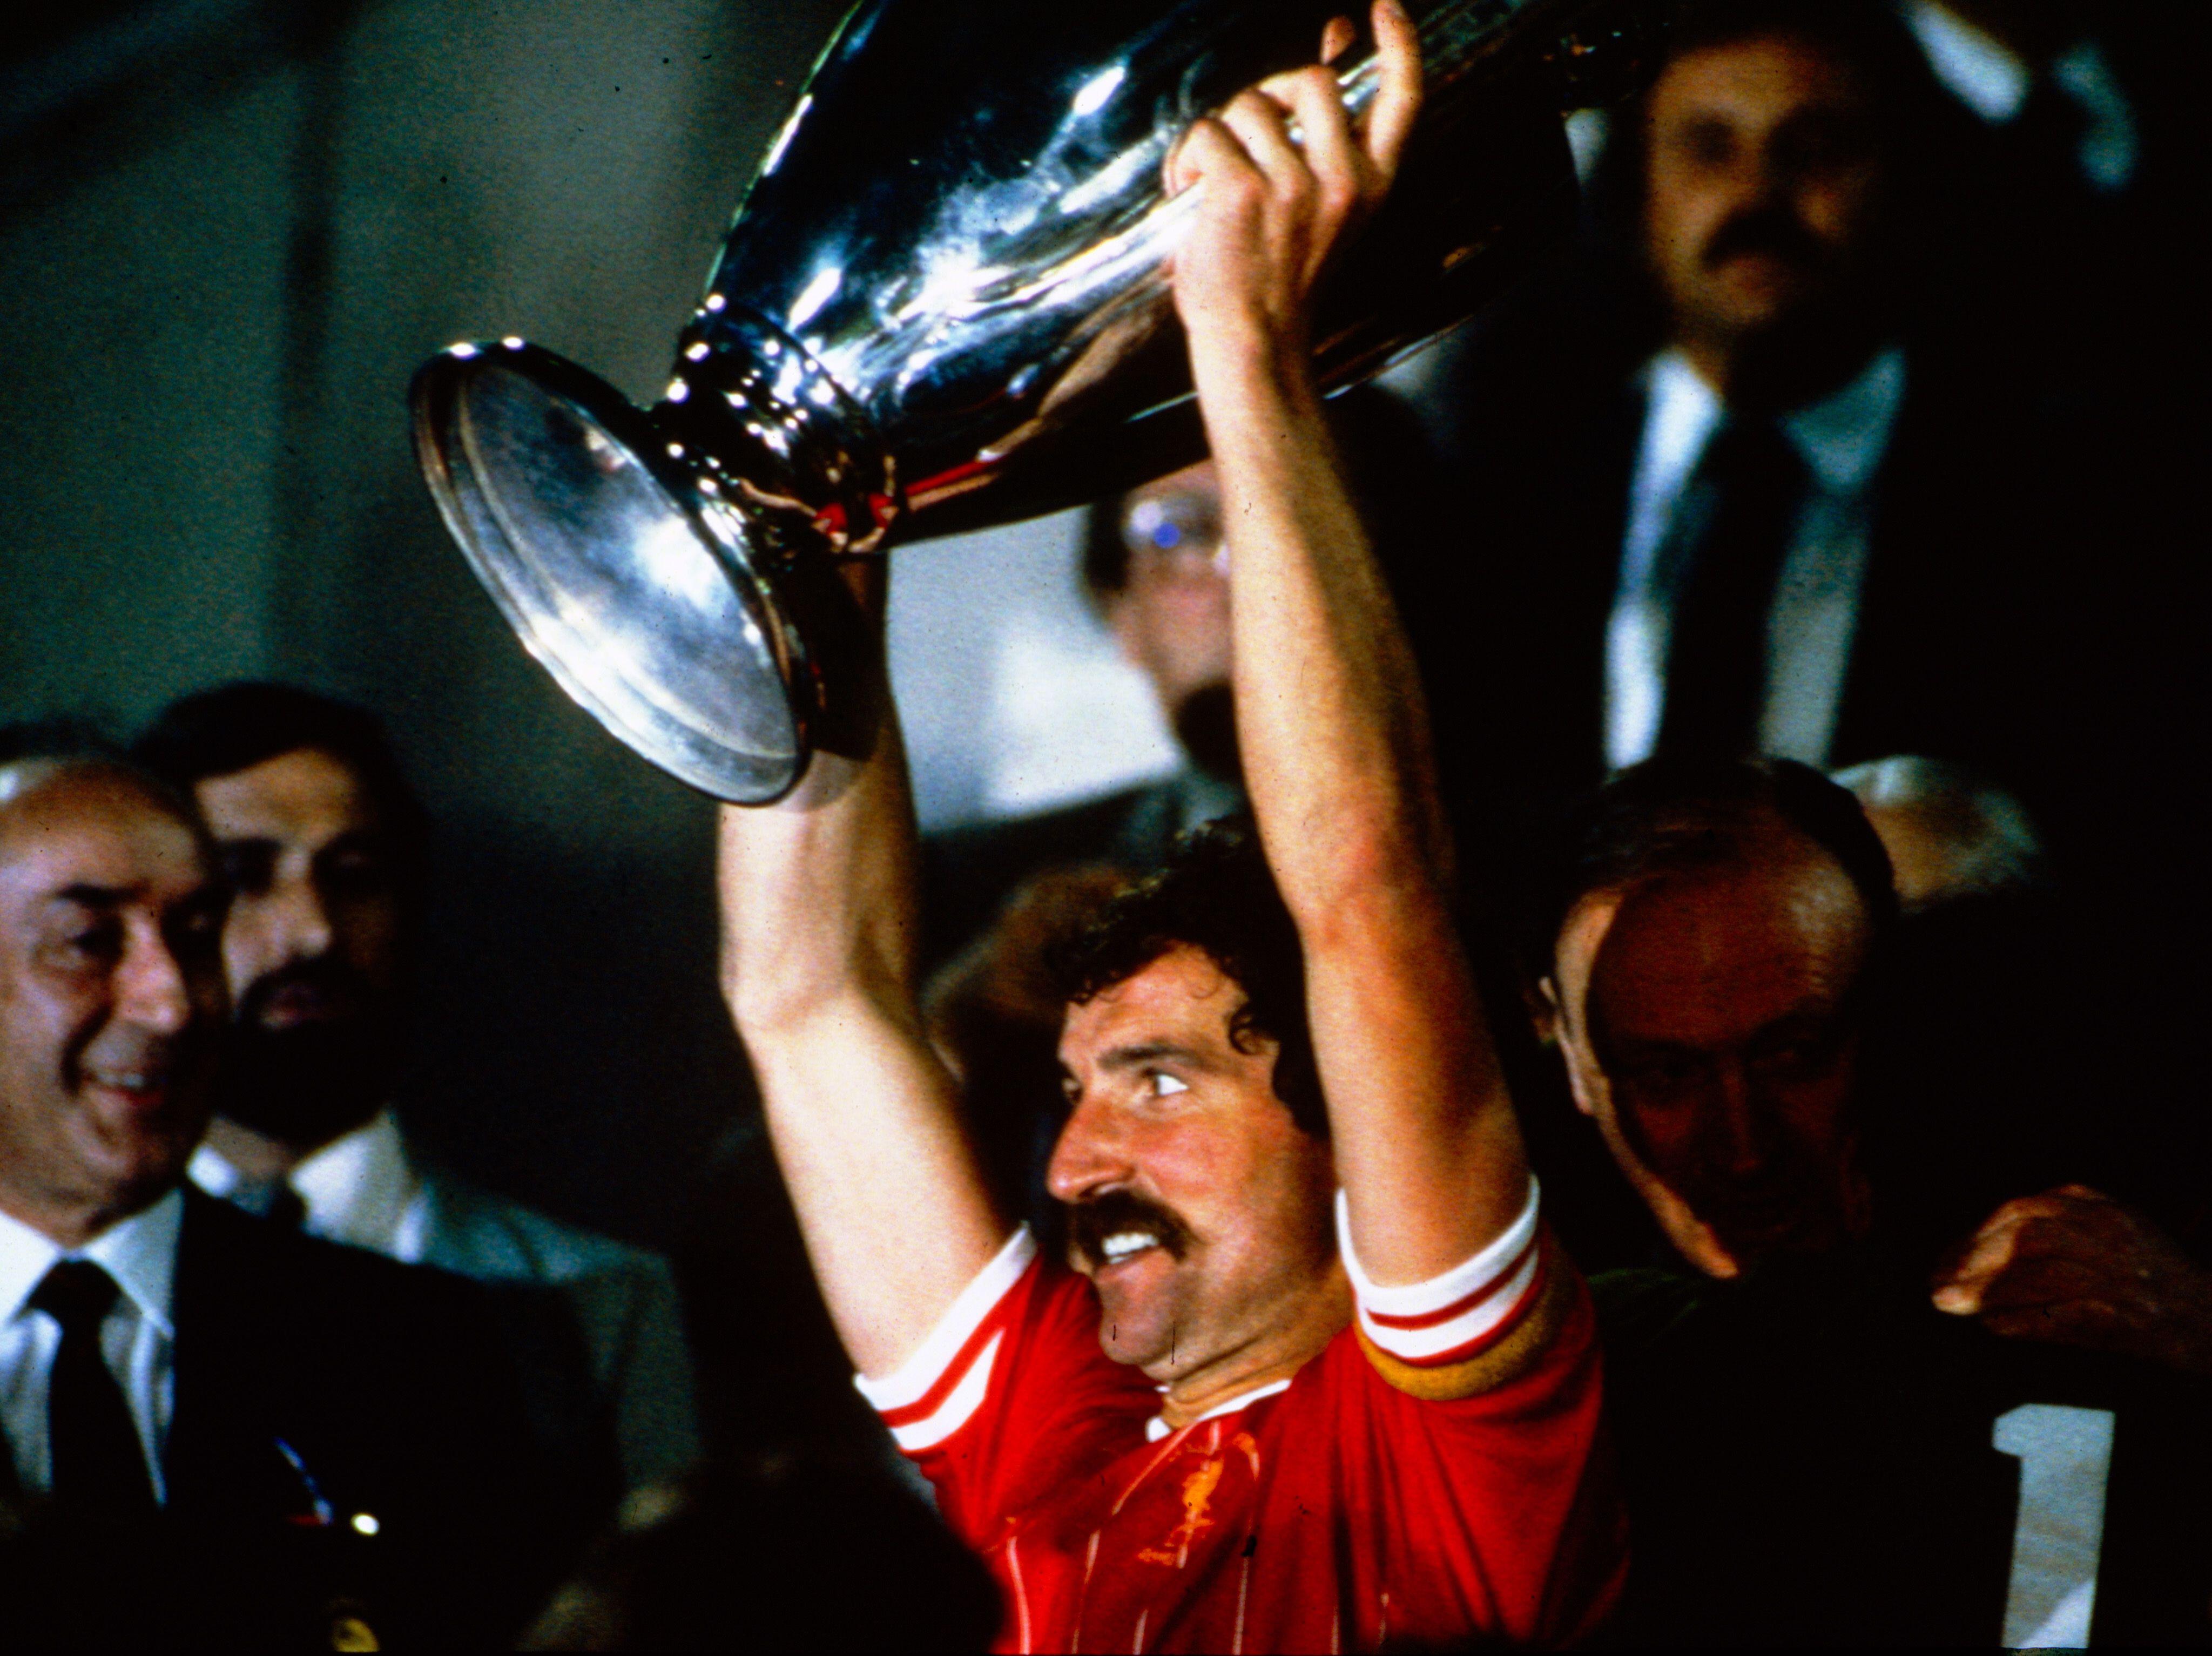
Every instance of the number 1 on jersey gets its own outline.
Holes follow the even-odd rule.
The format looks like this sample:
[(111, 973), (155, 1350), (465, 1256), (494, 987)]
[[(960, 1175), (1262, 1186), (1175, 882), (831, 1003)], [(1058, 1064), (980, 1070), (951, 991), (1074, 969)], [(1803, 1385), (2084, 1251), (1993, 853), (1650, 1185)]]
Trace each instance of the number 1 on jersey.
[(2021, 1461), (2021, 1488), (2002, 1642), (2010, 1648), (2086, 1648), (2093, 1613), (2116, 1418), (2110, 1410), (2030, 1403), (1997, 1417), (1992, 1435), (1995, 1448)]

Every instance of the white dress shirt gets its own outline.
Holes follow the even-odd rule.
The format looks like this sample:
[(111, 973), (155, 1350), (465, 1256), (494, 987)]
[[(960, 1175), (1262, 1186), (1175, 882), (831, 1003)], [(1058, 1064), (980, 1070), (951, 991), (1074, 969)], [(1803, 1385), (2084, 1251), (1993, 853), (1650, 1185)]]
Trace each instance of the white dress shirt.
[[(2026, 105), (2033, 77), (2031, 69), (2003, 45), (1934, 0), (1911, 0), (1904, 13), (1937, 78), (1980, 118), (1991, 125), (2004, 125), (2017, 118)], [(2141, 145), (2131, 104), (2094, 41), (2083, 41), (2053, 60), (2049, 72), (2055, 87), (2081, 109), (2083, 123), (2076, 159), (2086, 182), (2106, 194), (2124, 189), (2135, 176)]]
[[(310, 1234), (381, 1253), (406, 1264), (422, 1264), (428, 1234), (428, 1199), (423, 1179), (408, 1153), (395, 1116), (386, 1109), (358, 1130), (342, 1137), (302, 1161), (291, 1172), (289, 1181), (306, 1208), (301, 1228)], [(234, 1167), (204, 1144), (194, 1154), (189, 1170), (191, 1180), (210, 1195), (229, 1200), (246, 1182)]]
[(152, 1206), (111, 1227), (81, 1249), (67, 1253), (42, 1234), (0, 1211), (0, 1414), (21, 1488), (42, 1493), (51, 1487), (51, 1447), (48, 1431), (49, 1386), (63, 1333), (52, 1316), (26, 1303), (53, 1265), (65, 1258), (89, 1259), (104, 1268), (120, 1290), (100, 1331), (102, 1355), (122, 1392), (137, 1431), (157, 1501), (166, 1499), (163, 1458), (174, 1405), (173, 1295), (176, 1253), (184, 1202), (181, 1192), (173, 1191)]
[[(1766, 695), (1759, 725), (1762, 752), (1823, 766), (1836, 728), (1868, 560), (1875, 479), (1905, 395), (1906, 362), (1900, 349), (1880, 352), (1854, 379), (1821, 400), (1785, 416), (1780, 428), (1807, 467), (1807, 493), (1780, 570), (1768, 627)], [(1671, 622), (1687, 569), (1666, 567), (1668, 529), (1725, 410), (1720, 397), (1679, 351), (1669, 349), (1645, 368), (1646, 413), (1632, 478), (1620, 579), (1607, 629), (1606, 655), (1606, 754), (1609, 766), (1620, 768), (1650, 756), (1662, 724)]]

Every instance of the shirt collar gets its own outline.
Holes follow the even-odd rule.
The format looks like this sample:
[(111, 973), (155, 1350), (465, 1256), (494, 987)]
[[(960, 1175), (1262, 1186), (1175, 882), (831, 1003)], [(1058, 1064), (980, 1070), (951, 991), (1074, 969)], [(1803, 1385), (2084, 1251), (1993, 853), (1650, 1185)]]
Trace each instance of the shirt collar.
[(1790, 413), (1781, 423), (1818, 482), (1831, 493), (1847, 494), (1865, 487), (1881, 461), (1905, 394), (1906, 373), (1903, 349), (1893, 346), (1877, 354), (1856, 378), (1826, 397)]
[(1669, 493), (1688, 477), (1724, 412), (1719, 394), (1692, 366), (1682, 351), (1670, 347), (1654, 359), (1644, 372), (1648, 402), (1644, 461), (1662, 488)]
[(421, 1177), (410, 1158), (394, 1114), (386, 1108), (360, 1128), (320, 1149), (295, 1168), (289, 1181), (307, 1205), (306, 1227), (317, 1235), (380, 1251), (388, 1251), (397, 1237), (408, 1209), (421, 1190)]
[(112, 1225), (71, 1256), (49, 1238), (11, 1216), (0, 1211), (0, 1322), (12, 1319), (53, 1265), (65, 1257), (81, 1257), (100, 1264), (143, 1317), (172, 1338), (174, 1270), (184, 1203), (182, 1192), (173, 1189), (154, 1204)]
[[(398, 1240), (409, 1209), (422, 1189), (422, 1179), (409, 1156), (394, 1114), (388, 1109), (307, 1157), (292, 1170), (288, 1181), (305, 1204), (305, 1228), (317, 1235), (379, 1251), (390, 1251)], [(212, 1196), (228, 1198), (245, 1181), (235, 1168), (204, 1144), (193, 1156), (189, 1171), (192, 1180)]]
[[(1893, 346), (1876, 354), (1856, 377), (1838, 390), (1784, 416), (1780, 425), (1821, 487), (1833, 493), (1850, 494), (1864, 486), (1880, 463), (1904, 397), (1906, 375), (1904, 351)], [(1726, 411), (1720, 397), (1680, 350), (1669, 348), (1654, 359), (1644, 372), (1648, 403), (1644, 464), (1650, 485), (1668, 494), (1684, 486)]]
[(2140, 145), (2133, 107), (2105, 56), (2094, 41), (2084, 41), (2052, 62), (2051, 79), (2083, 109), (2087, 118), (2078, 159), (2092, 185), (2110, 192), (2124, 188), (2135, 175)]
[(21, 1311), (24, 1302), (63, 1253), (51, 1239), (4, 1211), (0, 1211), (0, 1322), (12, 1320)]
[[(2001, 125), (2017, 118), (2027, 104), (2034, 76), (2028, 66), (2001, 43), (1932, 0), (1914, 0), (1905, 14), (1936, 77), (1984, 121)], [(2094, 39), (2084, 39), (2051, 61), (2049, 78), (2082, 110), (2087, 124), (2077, 160), (2091, 184), (2103, 191), (2118, 191), (2132, 180), (2140, 149), (2133, 107), (2102, 51)]]
[(176, 1255), (185, 1199), (180, 1190), (173, 1190), (157, 1203), (103, 1232), (81, 1251), (83, 1257), (102, 1265), (146, 1319), (173, 1338), (173, 1295)]
[(1914, 0), (1905, 15), (1937, 78), (1984, 121), (1997, 124), (2014, 119), (2026, 102), (2031, 78), (2027, 67), (2001, 43), (1932, 0)]
[(1205, 1411), (1180, 1429), (1173, 1427), (1164, 1416), (1155, 1416), (1146, 1422), (1147, 1441), (1158, 1442), (1179, 1429), (1185, 1429), (1223, 1416), (1239, 1411), (1262, 1399), (1286, 1391), (1291, 1383), (1291, 1378), (1285, 1378), (1239, 1394)]
[(246, 1183), (244, 1177), (231, 1163), (204, 1142), (195, 1150), (187, 1166), (187, 1177), (204, 1192), (217, 1198), (228, 1199)]

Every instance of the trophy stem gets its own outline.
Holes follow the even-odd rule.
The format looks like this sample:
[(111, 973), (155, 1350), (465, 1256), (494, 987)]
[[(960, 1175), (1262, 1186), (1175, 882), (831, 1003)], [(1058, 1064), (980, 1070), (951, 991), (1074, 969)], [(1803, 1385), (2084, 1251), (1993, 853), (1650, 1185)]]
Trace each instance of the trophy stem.
[(804, 347), (762, 316), (711, 294), (682, 337), (672, 385), (651, 418), (670, 438), (670, 455), (690, 465), (702, 494), (740, 514), (760, 549), (790, 564), (815, 553), (851, 557), (879, 553), (904, 507), (893, 458), (866, 414)]

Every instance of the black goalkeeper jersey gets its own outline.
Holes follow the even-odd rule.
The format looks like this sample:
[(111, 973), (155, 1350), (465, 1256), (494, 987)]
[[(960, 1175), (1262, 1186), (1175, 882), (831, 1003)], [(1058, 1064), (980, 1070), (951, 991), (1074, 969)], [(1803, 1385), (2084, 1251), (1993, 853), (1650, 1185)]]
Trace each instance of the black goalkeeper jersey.
[(1826, 1259), (1777, 1262), (1729, 1283), (1661, 1269), (1609, 1271), (1593, 1282), (1607, 1350), (1608, 1392), (1632, 1509), (1631, 1590), (1609, 1641), (1625, 1645), (2072, 1647), (2212, 1643), (2212, 1388), (2125, 1359), (1994, 1338), (1972, 1323), (1935, 1313), (1919, 1284), (1854, 1253)]

